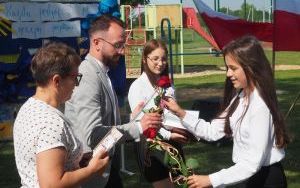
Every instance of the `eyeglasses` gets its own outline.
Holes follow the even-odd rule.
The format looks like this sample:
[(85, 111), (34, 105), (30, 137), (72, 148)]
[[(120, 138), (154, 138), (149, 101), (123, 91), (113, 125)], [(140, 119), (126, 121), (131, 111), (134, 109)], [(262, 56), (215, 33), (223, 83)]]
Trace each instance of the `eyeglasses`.
[(123, 42), (119, 42), (114, 44), (100, 37), (96, 38), (96, 40), (99, 39), (104, 41), (112, 46), (117, 50), (119, 51), (123, 49), (124, 47), (125, 49), (125, 43)]
[(163, 57), (164, 58), (159, 58), (157, 57), (151, 58), (148, 56), (147, 58), (151, 60), (153, 63), (158, 64), (159, 62), (166, 63), (167, 62), (167, 58)]
[(75, 78), (75, 86), (79, 86), (79, 84), (81, 80), (83, 75), (80, 73), (76, 74), (69, 74), (69, 76), (71, 76)]

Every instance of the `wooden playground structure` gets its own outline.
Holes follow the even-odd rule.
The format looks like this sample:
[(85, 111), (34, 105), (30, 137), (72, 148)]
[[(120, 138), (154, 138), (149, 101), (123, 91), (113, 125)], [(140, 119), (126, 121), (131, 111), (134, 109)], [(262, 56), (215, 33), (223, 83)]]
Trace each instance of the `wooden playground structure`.
[(180, 59), (180, 70), (181, 74), (184, 74), (184, 62), (183, 58), (184, 54), (183, 49), (183, 28), (187, 28), (192, 29), (206, 40), (214, 49), (219, 50), (218, 46), (214, 40), (211, 35), (206, 32), (200, 23), (197, 17), (197, 14), (194, 8), (183, 8), (181, 4), (155, 5), (149, 5), (144, 6), (140, 5), (134, 8), (129, 5), (122, 5), (120, 10), (122, 19), (125, 23), (126, 27), (126, 41), (125, 56), (126, 62), (127, 72), (131, 72), (132, 58), (133, 51), (137, 51), (137, 53), (140, 53), (146, 41), (152, 38), (160, 38), (166, 41), (172, 41), (166, 36), (162, 36), (163, 32), (162, 31), (167, 27), (162, 24), (162, 20), (167, 19), (171, 26), (167, 29), (171, 29), (174, 34), (175, 48), (174, 52), (169, 49), (170, 57), (172, 60), (172, 54), (177, 54), (181, 57), (176, 59), (176, 65), (178, 65), (178, 59)]

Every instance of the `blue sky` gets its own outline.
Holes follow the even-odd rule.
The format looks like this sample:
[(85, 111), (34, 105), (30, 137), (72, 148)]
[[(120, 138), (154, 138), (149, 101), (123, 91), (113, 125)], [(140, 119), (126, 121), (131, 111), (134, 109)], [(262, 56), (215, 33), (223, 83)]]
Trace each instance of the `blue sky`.
[[(220, 0), (220, 7), (228, 7), (231, 9), (235, 10), (240, 8), (242, 3), (245, 1), (243, 0)], [(264, 10), (262, 9), (268, 10), (270, 7), (270, 1), (272, 0), (246, 0), (246, 2), (250, 4), (254, 4), (257, 9)], [(180, 3), (180, 0), (151, 0), (151, 3), (156, 4), (169, 4)], [(194, 5), (193, 0), (183, 0), (183, 2), (184, 6), (188, 6), (193, 7)], [(214, 7), (214, 0), (203, 0), (203, 2), (204, 2), (212, 8)]]

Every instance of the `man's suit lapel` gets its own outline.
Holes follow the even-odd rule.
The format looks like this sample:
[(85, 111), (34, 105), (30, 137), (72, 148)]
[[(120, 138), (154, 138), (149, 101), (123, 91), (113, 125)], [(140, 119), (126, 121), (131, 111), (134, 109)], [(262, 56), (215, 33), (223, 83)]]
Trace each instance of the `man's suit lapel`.
[(109, 97), (113, 105), (114, 95), (115, 94), (113, 94), (111, 89), (110, 88), (108, 81), (104, 72), (101, 70), (98, 74), (105, 88), (108, 92), (109, 93)]
[[(118, 116), (115, 108), (117, 107), (115, 105), (114, 107), (114, 102), (117, 106), (117, 103), (113, 101), (116, 101), (115, 95), (111, 89), (107, 79), (106, 74), (101, 68), (97, 61), (92, 57), (88, 54), (86, 57), (87, 60), (91, 62), (92, 60), (93, 64), (97, 65), (99, 66), (95, 66), (95, 68), (99, 77), (101, 80), (102, 84), (103, 84), (105, 89), (109, 95), (109, 99), (112, 107), (112, 111), (115, 111), (114, 116)], [(115, 121), (116, 124), (118, 122), (116, 122), (118, 118), (116, 117), (114, 117)]]
[(115, 121), (116, 125), (120, 125), (121, 124), (121, 120), (119, 107), (117, 95), (114, 89), (113, 93), (114, 91), (114, 97), (116, 108), (116, 118), (115, 116), (116, 120), (115, 118), (116, 122)]

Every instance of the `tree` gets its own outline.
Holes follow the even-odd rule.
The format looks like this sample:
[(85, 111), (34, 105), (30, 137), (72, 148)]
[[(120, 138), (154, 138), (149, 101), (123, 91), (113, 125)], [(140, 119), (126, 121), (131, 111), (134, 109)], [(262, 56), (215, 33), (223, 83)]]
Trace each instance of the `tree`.
[(252, 8), (254, 9), (253, 11), (254, 13), (256, 9), (254, 5), (246, 3), (244, 3), (241, 5), (241, 9), (239, 17), (246, 19), (247, 19), (247, 17)]

